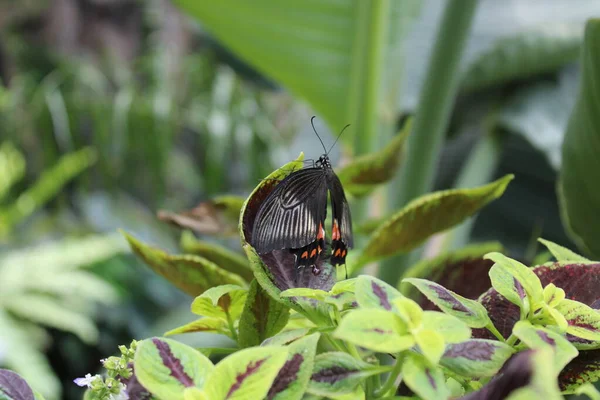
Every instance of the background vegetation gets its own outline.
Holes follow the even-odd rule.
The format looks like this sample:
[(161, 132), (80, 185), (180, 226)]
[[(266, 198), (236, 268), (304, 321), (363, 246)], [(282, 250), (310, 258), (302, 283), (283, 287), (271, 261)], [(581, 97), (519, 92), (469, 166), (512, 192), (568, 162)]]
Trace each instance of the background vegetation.
[[(600, 6), (592, 0), (555, 0), (537, 4), (526, 0), (494, 1), (294, 1), (284, 4), (261, 0), (249, 7), (242, 2), (96, 0), (0, 1), (0, 323), (0, 364), (19, 371), (34, 387), (44, 387), (47, 398), (79, 398), (71, 379), (98, 368), (98, 360), (114, 351), (116, 345), (160, 333), (189, 319), (189, 298), (144, 268), (114, 233), (120, 227), (167, 250), (177, 249), (180, 231), (156, 219), (158, 209), (181, 211), (224, 193), (246, 196), (261, 178), (302, 151), (311, 159), (322, 153), (307, 121), (316, 112), (327, 144), (347, 122), (352, 125), (332, 154), (337, 167), (352, 158), (381, 148), (393, 138), (408, 114), (416, 114), (398, 175), (370, 199), (353, 202), (355, 224), (399, 207), (430, 190), (478, 186), (511, 172), (517, 175), (502, 198), (462, 226), (429, 242), (423, 250), (381, 263), (375, 273), (395, 285), (402, 269), (414, 263), (422, 252), (427, 256), (489, 239), (501, 241), (513, 257), (530, 262), (537, 256), (537, 236), (597, 255), (593, 228), (584, 228), (597, 192), (588, 189), (589, 198), (576, 205), (570, 196), (591, 184), (579, 181), (591, 164), (577, 163), (572, 153), (592, 158), (598, 142), (585, 138), (587, 116), (578, 104), (578, 117), (569, 122), (582, 76), (579, 64), (585, 21), (600, 13)], [(563, 222), (556, 190), (561, 171), (565, 180)], [(239, 249), (237, 238), (209, 237), (213, 241)], [(228, 341), (225, 337), (197, 335), (187, 341)], [(570, 148), (561, 148), (566, 131)]]

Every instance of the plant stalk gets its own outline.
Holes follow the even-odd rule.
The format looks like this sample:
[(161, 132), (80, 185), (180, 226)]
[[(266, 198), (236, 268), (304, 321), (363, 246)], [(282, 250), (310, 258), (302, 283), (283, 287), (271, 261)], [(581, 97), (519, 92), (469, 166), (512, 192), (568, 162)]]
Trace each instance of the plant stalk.
[[(435, 45), (428, 64), (425, 82), (422, 90), (412, 131), (407, 140), (407, 160), (399, 175), (397, 193), (392, 193), (395, 209), (405, 206), (409, 201), (430, 191), (433, 186), (436, 166), (458, 88), (460, 73), (460, 61), (471, 26), (473, 17), (477, 4), (477, 0), (448, 0), (436, 39)], [(394, 286), (402, 272), (398, 259), (391, 259), (380, 266), (379, 274), (381, 278)]]
[(403, 362), (402, 361), (403, 357), (397, 354), (397, 358), (393, 368), (390, 372), (385, 383), (384, 382), (383, 386), (374, 392), (374, 397), (378, 398), (386, 396), (394, 387), (396, 381), (398, 377), (401, 372)]

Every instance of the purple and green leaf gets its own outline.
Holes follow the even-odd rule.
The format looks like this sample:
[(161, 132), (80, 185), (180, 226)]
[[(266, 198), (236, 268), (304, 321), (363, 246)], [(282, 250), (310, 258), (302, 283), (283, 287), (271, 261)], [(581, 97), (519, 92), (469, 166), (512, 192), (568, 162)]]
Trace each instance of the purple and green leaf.
[(471, 189), (455, 189), (437, 192), (423, 196), (413, 201), (391, 217), (385, 219), (382, 225), (373, 233), (356, 263), (358, 268), (369, 262), (374, 261), (400, 253), (410, 251), (417, 247), (434, 234), (453, 227), (472, 215), (488, 203), (502, 195), (509, 182), (513, 179), (513, 175), (508, 175), (487, 185)]
[(202, 387), (214, 368), (209, 359), (195, 349), (174, 340), (156, 337), (139, 342), (134, 359), (134, 366), (136, 377), (142, 386), (159, 398), (167, 398), (176, 400), (184, 398), (183, 391), (189, 387)]
[(129, 234), (123, 233), (133, 251), (155, 272), (162, 276), (184, 292), (192, 296), (197, 296), (209, 289), (216, 286), (230, 284), (242, 286), (246, 286), (245, 280), (238, 275), (224, 270), (220, 268), (212, 262), (204, 258), (193, 255), (171, 255), (159, 249), (151, 247), (139, 241)]
[(350, 393), (364, 380), (370, 376), (384, 373), (390, 370), (390, 368), (369, 364), (363, 361), (358, 360), (347, 353), (337, 352), (327, 352), (316, 356), (313, 370), (308, 388), (308, 393), (316, 395), (325, 396), (339, 395)]
[(272, 299), (254, 279), (251, 284), (247, 299), (239, 323), (239, 329), (238, 342), (241, 347), (247, 347), (256, 346), (260, 344), (268, 338), (272, 337), (284, 328), (289, 318), (289, 308), (285, 305)]
[(195, 314), (207, 317), (219, 318), (225, 321), (231, 320), (236, 321), (242, 313), (246, 299), (248, 293), (246, 289), (236, 285), (228, 284), (214, 287), (206, 291), (201, 295), (195, 298), (191, 306), (191, 311)]
[(227, 400), (262, 399), (266, 397), (275, 378), (287, 360), (288, 350), (284, 347), (274, 346), (244, 349), (225, 358), (216, 365), (213, 372), (209, 375), (203, 388), (207, 399), (212, 400)]
[(566, 332), (572, 336), (594, 342), (596, 348), (600, 347), (600, 312), (580, 302), (568, 299), (564, 299), (555, 309), (564, 316), (568, 324)]
[(200, 332), (215, 333), (230, 335), (232, 334), (229, 331), (227, 322), (219, 318), (215, 318), (205, 317), (173, 329), (165, 333), (165, 336), (169, 336), (179, 334)]
[(277, 375), (266, 397), (267, 400), (301, 400), (307, 388), (312, 373), (317, 344), (320, 336), (318, 332), (295, 341), (288, 346), (288, 357), (285, 363)]
[(307, 335), (311, 330), (310, 328), (298, 328), (296, 329), (286, 330), (275, 335), (267, 339), (261, 343), (261, 346), (278, 345), (288, 345), (303, 337)]
[[(494, 252), (486, 255), (485, 257), (495, 262), (495, 264), (490, 270), (490, 276), (493, 287), (506, 297), (514, 304), (533, 304), (543, 302), (543, 289), (539, 278), (532, 269), (517, 261), (507, 257), (500, 253)], [(529, 301), (524, 301), (525, 293)]]
[(515, 351), (512, 347), (499, 341), (482, 339), (471, 339), (460, 343), (450, 344), (446, 349), (440, 361), (441, 365), (460, 375), (471, 378), (491, 377), (495, 375), (512, 355)]
[(448, 399), (450, 392), (445, 383), (445, 379), (442, 370), (438, 367), (433, 366), (421, 355), (414, 353), (409, 353), (405, 359), (402, 368), (402, 372), (403, 382), (415, 393), (421, 398), (425, 400), (429, 400)]
[(412, 335), (408, 332), (406, 324), (395, 314), (388, 311), (376, 309), (360, 309), (349, 312), (343, 319), (340, 324), (334, 332), (334, 337), (374, 351), (386, 353), (398, 353), (414, 346), (415, 340)]
[(393, 307), (391, 302), (396, 298), (403, 296), (397, 289), (377, 278), (367, 275), (362, 275), (357, 278), (354, 288), (357, 302), (361, 308), (376, 308), (391, 311)]
[(402, 282), (407, 282), (413, 285), (434, 304), (447, 314), (454, 316), (464, 322), (469, 326), (475, 328), (483, 328), (489, 324), (490, 320), (484, 307), (479, 302), (465, 298), (451, 291), (436, 283), (424, 279), (412, 278), (405, 278)]

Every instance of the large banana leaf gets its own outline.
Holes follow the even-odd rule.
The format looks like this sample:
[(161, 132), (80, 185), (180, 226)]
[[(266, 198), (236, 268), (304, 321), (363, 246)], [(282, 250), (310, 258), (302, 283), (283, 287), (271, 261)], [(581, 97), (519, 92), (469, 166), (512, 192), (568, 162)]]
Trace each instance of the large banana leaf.
[(600, 257), (600, 213), (600, 156), (600, 75), (600, 19), (594, 19), (589, 21), (586, 27), (582, 57), (582, 77), (579, 96), (570, 118), (564, 140), (563, 147), (563, 167), (561, 172), (559, 188), (563, 220), (579, 247), (583, 250)]
[[(384, 97), (393, 102), (400, 78), (398, 58), (401, 41), (406, 26), (422, 2), (414, 0), (397, 1), (381, 0), (291, 0), (283, 1), (259, 0), (235, 0), (213, 1), (175, 0), (183, 9), (199, 19), (205, 28), (243, 59), (287, 88), (297, 96), (306, 99), (316, 111), (325, 118), (334, 130), (341, 129), (346, 123), (352, 123), (358, 135), (372, 135), (376, 132), (357, 132), (358, 130), (375, 128), (374, 119), (382, 115), (392, 117), (395, 104), (383, 104)], [(370, 119), (371, 123), (364, 123), (364, 119)], [(385, 91), (380, 90), (385, 82)]]

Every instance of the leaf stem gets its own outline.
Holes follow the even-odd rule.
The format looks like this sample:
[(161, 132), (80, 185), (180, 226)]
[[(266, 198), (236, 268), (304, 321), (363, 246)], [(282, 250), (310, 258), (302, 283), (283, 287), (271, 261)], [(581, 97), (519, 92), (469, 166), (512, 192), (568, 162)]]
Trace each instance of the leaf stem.
[(395, 364), (393, 368), (390, 372), (385, 383), (384, 382), (383, 386), (374, 392), (374, 398), (378, 398), (386, 396), (394, 387), (396, 381), (401, 372), (403, 356), (398, 355)]
[(505, 342), (505, 339), (497, 329), (494, 324), (490, 321), (490, 322), (486, 327), (495, 337), (501, 341)]
[[(425, 82), (421, 93), (412, 131), (407, 140), (408, 149), (406, 163), (397, 178), (398, 183), (390, 197), (397, 199), (391, 206), (395, 209), (402, 207), (411, 200), (430, 191), (433, 186), (436, 163), (440, 152), (458, 87), (460, 75), (460, 61), (470, 29), (474, 13), (478, 2), (474, 0), (448, 0), (437, 36), (434, 49), (428, 63)], [(397, 260), (391, 259), (381, 265), (379, 274), (382, 279), (394, 286), (402, 272)]]
[(238, 336), (234, 326), (234, 323), (228, 311), (225, 311), (227, 318), (228, 326), (231, 333), (233, 339), (237, 342), (238, 342)]

